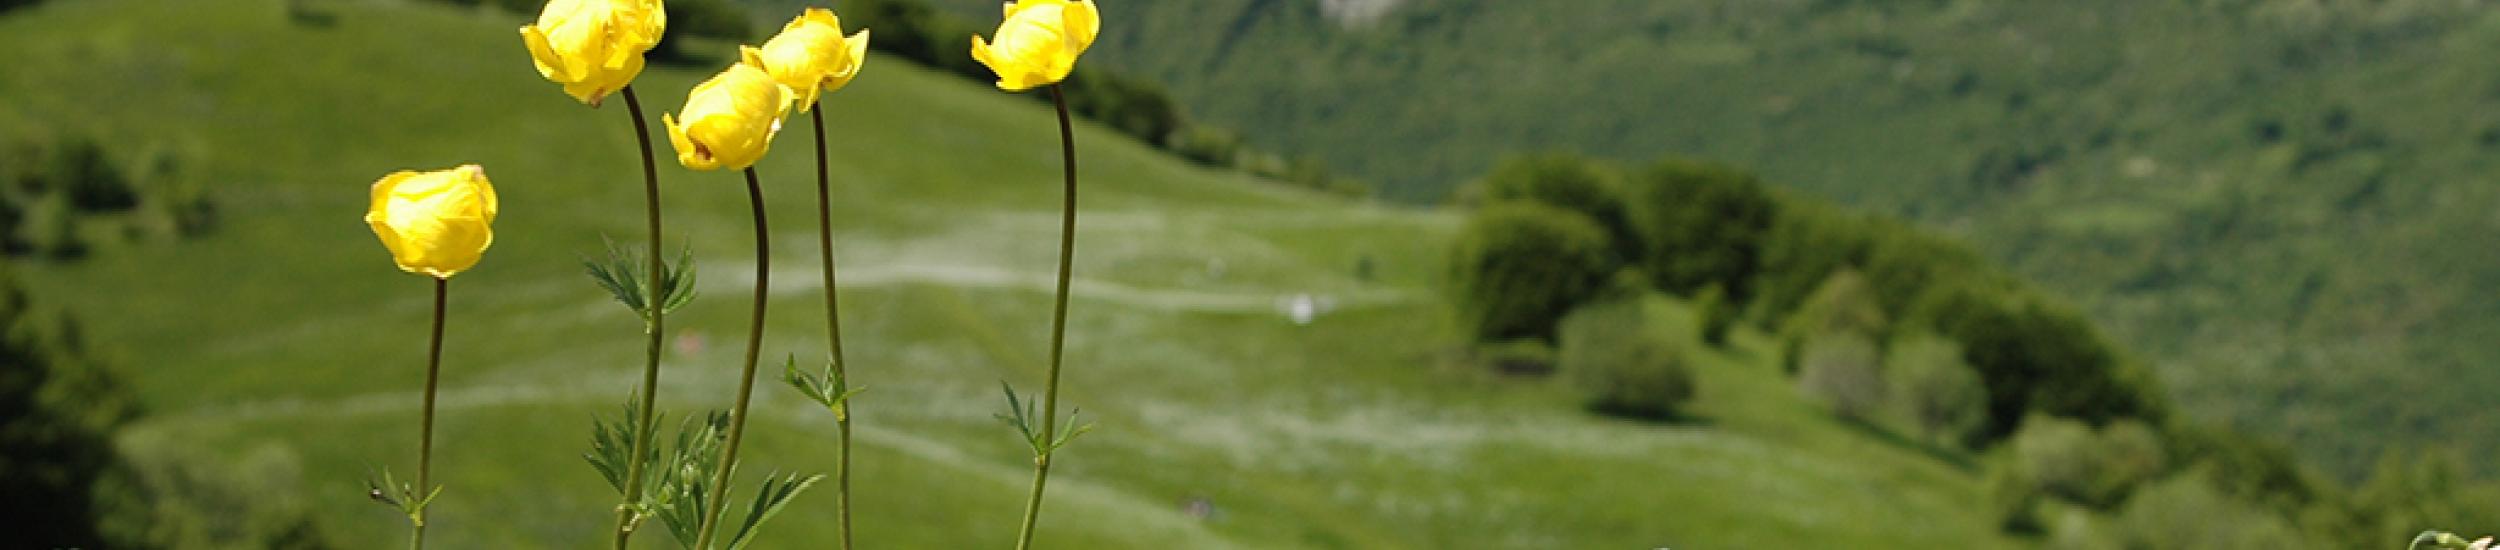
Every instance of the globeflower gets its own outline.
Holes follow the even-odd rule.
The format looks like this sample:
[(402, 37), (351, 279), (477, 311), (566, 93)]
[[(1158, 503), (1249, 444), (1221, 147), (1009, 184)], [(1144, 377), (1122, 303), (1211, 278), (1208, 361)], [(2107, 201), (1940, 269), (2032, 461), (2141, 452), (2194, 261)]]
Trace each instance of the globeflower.
[(643, 54), (658, 43), (667, 23), (662, 0), (552, 0), (545, 5), (535, 24), (519, 29), (540, 75), (562, 86), (567, 94), (595, 108), (605, 97), (629, 84), (644, 67)]
[(839, 19), (832, 11), (812, 7), (789, 22), (781, 32), (765, 42), (761, 48), (741, 47), (745, 62), (762, 69), (796, 94), (797, 109), (804, 113), (813, 108), (820, 93), (839, 90), (855, 77), (865, 60), (870, 31), (865, 28), (847, 37), (842, 34)]
[(694, 170), (747, 169), (762, 158), (790, 108), (790, 91), (762, 69), (741, 61), (693, 88), (680, 112), (682, 120), (671, 114), (663, 114), (664, 125), (682, 165)]
[(995, 43), (973, 36), (972, 57), (999, 75), (998, 88), (1012, 92), (1061, 82), (1071, 72), (1078, 58), (1096, 38), (1100, 24), (1098, 11), (1092, 0), (1022, 0), (1005, 5), (1005, 18), (994, 34)]
[(457, 168), (427, 172), (401, 171), (386, 175), (373, 185), (366, 221), (403, 271), (446, 279), (475, 265), (494, 239), (491, 226), (498, 212), (497, 196), (480, 166), (466, 165)]

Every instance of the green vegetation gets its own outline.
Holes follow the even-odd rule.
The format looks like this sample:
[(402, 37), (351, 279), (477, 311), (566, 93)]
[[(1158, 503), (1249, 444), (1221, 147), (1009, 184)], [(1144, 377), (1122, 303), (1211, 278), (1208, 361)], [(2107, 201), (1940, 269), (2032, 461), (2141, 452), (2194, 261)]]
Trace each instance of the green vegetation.
[(0, 508), (11, 510), (5, 524), (23, 540), (45, 541), (49, 544), (97, 546), (106, 541), (94, 528), (107, 512), (95, 505), (92, 487), (120, 462), (109, 437), (138, 413), (137, 405), (119, 379), (88, 351), (79, 325), (32, 302), (5, 262), (0, 264), (0, 452), (0, 503)]
[[(2480, 456), (2500, 450), (2500, 409), (2481, 406), (2483, 389), (2500, 386), (2500, 301), (2479, 298), (2500, 284), (2500, 257), (2470, 251), (2493, 231), (2489, 206), (2500, 201), (2500, 119), (2484, 62), (2463, 53), (2500, 39), (2500, 14), (2468, 4), (2428, 0), (1675, 3), (1633, 0), (1558, 3), (1445, 0), (1353, 2), (1203, 1), (1106, 5), (1131, 24), (1106, 35), (1088, 60), (1165, 81), (1199, 119), (1231, 126), (1252, 146), (1317, 154), (1341, 171), (1378, 183), (1383, 198), (1428, 203), (1516, 151), (1558, 149), (1637, 163), (1669, 152), (1750, 167), (1789, 189), (1944, 231), (2075, 305), (2159, 373), (2184, 413), (2287, 441), (2340, 478), (2358, 481), (2381, 455), (2451, 441)], [(996, 1), (946, 0), (942, 6), (972, 17), (996, 13)]]
[[(29, 291), (88, 320), (87, 341), (130, 371), (129, 385), (151, 412), (115, 437), (121, 447), (208, 465), (149, 484), (174, 489), (185, 479), (233, 480), (250, 491), (195, 491), (184, 502), (269, 504), (256, 518), (166, 524), (239, 526), (271, 541), (290, 538), (289, 508), (309, 514), (316, 539), (352, 549), (399, 543), (401, 516), (370, 501), (360, 480), (413, 454), (426, 310), (421, 280), (396, 272), (357, 221), (371, 180), (394, 169), (479, 162), (494, 176), (504, 201), (494, 250), (461, 280), (444, 359), (437, 478), (448, 487), (429, 515), (429, 540), (445, 547), (561, 547), (602, 541), (616, 502), (604, 478), (573, 452), (639, 375), (642, 348), (608, 294), (584, 282), (576, 259), (640, 228), (638, 174), (629, 162), (635, 145), (618, 108), (586, 109), (536, 77), (512, 32), (521, 19), (508, 13), (423, 3), (304, 2), (325, 24), (291, 16), (285, 0), (99, 0), (50, 4), (0, 17), (0, 48), (23, 56), (0, 76), (0, 125), (93, 135), (111, 151), (196, 150), (188, 171), (216, 185), (220, 230), (192, 240), (100, 240), (85, 261), (21, 266)], [(1470, 341), (1442, 290), (1461, 216), (1368, 205), (1192, 164), (1097, 123), (1075, 132), (1086, 164), (1066, 395), (1102, 427), (1062, 457), (1039, 546), (1059, 548), (1449, 548), (1489, 544), (1554, 547), (1772, 547), (1803, 538), (1870, 548), (2013, 548), (1979, 509), (1980, 473), (1833, 419), (1795, 395), (1774, 339), (1739, 321), (1720, 345), (1687, 352), (1698, 394), (1678, 410), (1700, 423), (1644, 423), (1587, 414), (1568, 384), (1484, 372), (1447, 360)], [(846, 353), (857, 381), (859, 540), (893, 548), (1001, 547), (1010, 536), (1030, 459), (993, 419), (1000, 379), (1035, 388), (1047, 314), (1049, 255), (1018, 236), (1051, 230), (1056, 159), (1047, 107), (1001, 97), (988, 85), (885, 56), (827, 105), (846, 306)], [(733, 259), (746, 257), (745, 212), (733, 175), (663, 170), (670, 224), (703, 268), (699, 297), (674, 316), (661, 408), (699, 412), (727, 401), (745, 312)], [(832, 423), (817, 404), (759, 393), (744, 475), (823, 466), (833, 457)], [(805, 354), (821, 348), (821, 290), (776, 275), (766, 351)], [(831, 537), (830, 492), (808, 492), (790, 504), (756, 548), (810, 547)], [(810, 158), (783, 150), (764, 161), (768, 198), (801, 198)], [(655, 65), (635, 86), (653, 105), (667, 105), (709, 70)], [(1328, 297), (1335, 306), (1302, 327), (1276, 313), (1277, 298), (1303, 293)], [(807, 266), (805, 223), (774, 240)], [(770, 201), (774, 219), (807, 219), (812, 203)], [(1681, 298), (1662, 298), (1674, 315), (1696, 316)]]
[[(1349, 197), (1368, 197), (1372, 192), (1365, 183), (1336, 175), (1326, 162), (1313, 155), (1284, 156), (1247, 147), (1229, 129), (1190, 119), (1185, 108), (1157, 81), (1109, 70), (1096, 63), (1081, 64), (1062, 85), (1073, 113), (1101, 123), (1146, 144), (1162, 148), (1202, 165), (1237, 169), (1273, 181)], [(994, 2), (968, 14), (939, 9), (929, 0), (848, 0), (836, 6), (847, 26), (873, 30), (870, 48), (980, 82), (995, 82), (995, 75), (970, 57), (970, 37), (989, 33), (1000, 14)], [(762, 13), (775, 13), (822, 5), (807, 0), (739, 0)], [(1047, 101), (1046, 92), (1026, 95)]]
[(1556, 325), (1571, 308), (1598, 294), (1611, 271), (1610, 247), (1603, 228), (1569, 212), (1534, 203), (1510, 203), (1483, 207), (1462, 231), (1457, 249), (1452, 252), (1452, 291), (1460, 308), (1461, 322), (1484, 341), (1521, 338), (1553, 339)]
[(1930, 443), (1950, 448), (1967, 444), (1984, 418), (1985, 390), (1976, 373), (1963, 360), (1959, 346), (1948, 340), (1922, 333), (1896, 338), (1890, 345), (1882, 362), (1896, 419)]
[(1655, 419), (1671, 419), (1696, 396), (1694, 357), (1700, 348), (1699, 325), (1688, 313), (1667, 310), (1667, 303), (1655, 295), (1635, 294), (1580, 308), (1560, 323), (1558, 368), (1585, 397), (1590, 409), (1604, 413)]

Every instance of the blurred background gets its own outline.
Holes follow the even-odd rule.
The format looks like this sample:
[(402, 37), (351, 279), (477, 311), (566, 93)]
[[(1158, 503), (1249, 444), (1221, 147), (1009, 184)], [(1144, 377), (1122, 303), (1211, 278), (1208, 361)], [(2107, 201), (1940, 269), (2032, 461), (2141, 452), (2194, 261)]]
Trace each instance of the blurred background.
[[(2489, 250), (2500, 216), (2500, 76), (2487, 69), (2500, 17), (2480, 0), (1570, 0), (1099, 0), (1104, 32), (1069, 82), (1083, 185), (1065, 397), (1099, 428), (1060, 455), (1038, 538), (1052, 548), (2397, 548), (2421, 530), (2500, 531), (2500, 489), (2488, 460), (2500, 418), (2481, 398), (2500, 376), (2500, 255)], [(413, 470), (430, 298), (425, 279), (398, 272), (360, 219), (372, 181), (395, 170), (483, 164), (503, 199), (494, 249), (452, 285), (430, 535), (443, 548), (604, 547), (616, 496), (583, 458), (595, 416), (614, 416), (640, 375), (640, 324), (582, 274), (581, 259), (643, 235), (636, 143), (621, 101), (586, 109), (537, 76), (514, 30), (535, 16), (538, 0), (0, 0), (0, 453), (0, 519), (14, 545), (38, 548), (365, 548), (398, 543), (406, 520), (367, 497), (367, 478)], [(1030, 461), (1000, 414), (999, 382), (1039, 389), (1047, 342), (1060, 167), (1047, 94), (1000, 94), (967, 49), (999, 19), (997, 3), (979, 0), (668, 0), (669, 33), (635, 86), (653, 118), (804, 7), (825, 5), (874, 35), (864, 77), (825, 99), (849, 366), (856, 383), (858, 540), (876, 548), (996, 547), (1011, 543)], [(701, 296), (673, 317), (660, 397), (671, 424), (732, 401), (753, 273), (747, 212), (736, 174), (676, 169), (660, 136), (669, 247), (691, 250)], [(809, 133), (799, 121), (760, 166), (775, 232), (766, 358), (823, 361)], [(832, 470), (832, 416), (769, 380), (758, 389), (745, 472)], [(803, 494), (756, 542), (762, 548), (821, 547), (835, 535), (830, 489)]]

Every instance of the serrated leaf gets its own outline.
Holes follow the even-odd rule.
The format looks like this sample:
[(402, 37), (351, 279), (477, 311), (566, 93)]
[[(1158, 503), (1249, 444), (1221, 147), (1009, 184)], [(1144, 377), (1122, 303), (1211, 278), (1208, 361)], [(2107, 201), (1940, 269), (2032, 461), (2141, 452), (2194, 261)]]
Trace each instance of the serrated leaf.
[(793, 497), (826, 477), (821, 474), (809, 475), (803, 478), (795, 473), (779, 478), (774, 474), (767, 475), (739, 528), (732, 537), (727, 548), (731, 550), (738, 550), (744, 547), (756, 533), (761, 524), (781, 512)]
[(671, 312), (691, 302), (696, 294), (697, 277), (690, 249), (682, 249), (679, 257), (673, 266), (667, 266), (668, 272), (663, 279), (663, 292), (665, 297), (662, 301), (662, 312)]

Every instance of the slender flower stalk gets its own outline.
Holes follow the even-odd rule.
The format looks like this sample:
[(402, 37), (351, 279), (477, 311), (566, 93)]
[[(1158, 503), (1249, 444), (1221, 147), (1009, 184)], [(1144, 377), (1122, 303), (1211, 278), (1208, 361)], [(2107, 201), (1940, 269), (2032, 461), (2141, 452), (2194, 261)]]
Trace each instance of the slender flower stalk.
[(725, 442), (705, 514), (698, 533), (697, 548), (709, 548), (718, 529), (738, 451), (748, 415), (763, 330), (770, 269), (769, 236), (761, 190), (755, 170), (750, 166), (744, 172), (755, 230), (756, 250), (756, 268), (750, 330), (739, 392), (731, 414)]
[(653, 148), (643, 110), (633, 89), (628, 85), (621, 90), (640, 145), (641, 165), (645, 177), (646, 211), (648, 231), (647, 284), (645, 320), (648, 339), (646, 365), (638, 392), (637, 425), (621, 502), (618, 509), (614, 549), (625, 550), (636, 526), (645, 468), (650, 448), (660, 362), (663, 349), (665, 304), (667, 300), (663, 286), (666, 270), (662, 254), (662, 217)]
[[(841, 334), (836, 267), (834, 255), (830, 203), (829, 169), (826, 151), (824, 117), (820, 104), (811, 110), (815, 136), (819, 199), (818, 207), (820, 244), (832, 378), (848, 386)], [(837, 524), (840, 534), (840, 549), (849, 550), (853, 539), (850, 509), (851, 433), (847, 401), (834, 404), (837, 426), (836, 502)]]
[[(420, 453), (417, 477), (418, 491), (430, 491), (430, 461), (445, 313), (447, 298), (447, 276), (433, 279), (434, 295), (431, 335), (423, 396)], [(412, 513), (413, 527), (410, 545), (411, 550), (422, 549), (425, 527), (425, 510), (421, 505)]]
[[(1064, 171), (1063, 210), (1049, 364), (1043, 398), (1041, 441), (1047, 443), (1057, 442), (1056, 396), (1062, 363), (1076, 219), (1076, 159), (1067, 104), (1059, 84), (1049, 86), (1059, 119)], [(1050, 455), (1047, 449), (1035, 456), (1035, 473), (1019, 534), (1017, 548), (1023, 550), (1030, 548), (1049, 471)]]
[[(469, 165), (431, 172), (401, 171), (384, 176), (371, 187), (371, 202), (365, 219), (401, 270), (430, 277), (434, 283), (433, 312), (422, 406), (419, 461), (415, 487), (393, 486), (389, 495), (379, 486), (373, 491), (376, 499), (399, 506), (412, 522), (410, 549), (423, 548), (426, 508), (437, 492), (430, 479), (431, 454), (449, 278), (474, 266), (493, 242), (492, 224), (499, 211), (496, 195), (481, 166)], [(385, 484), (396, 485), (385, 473)]]

